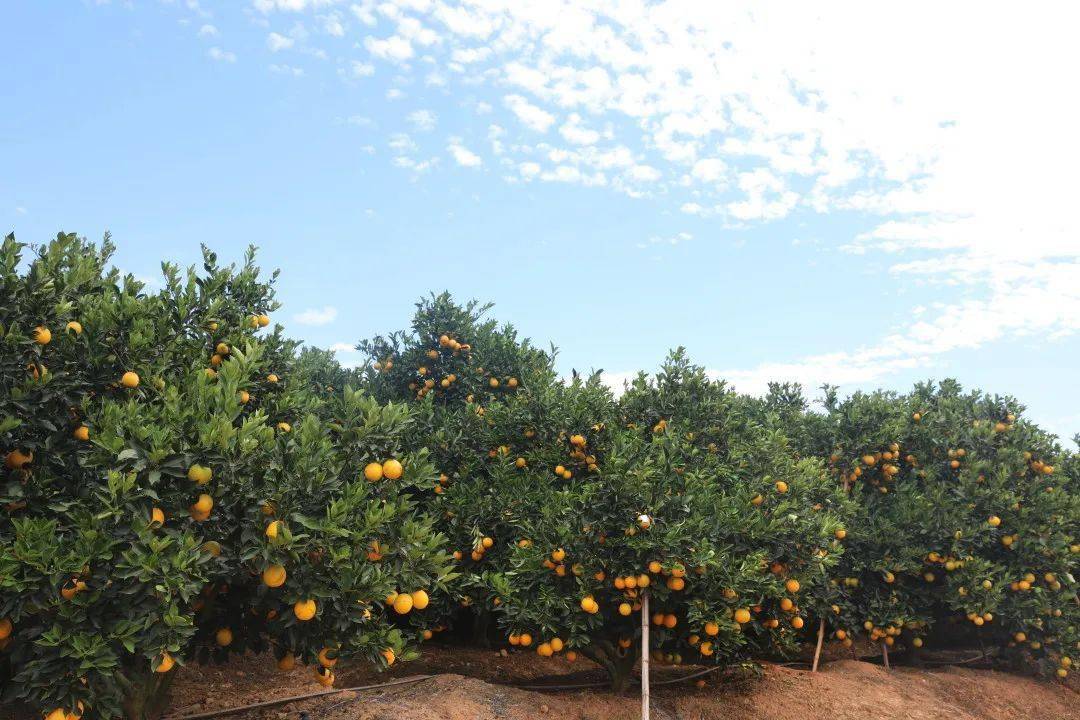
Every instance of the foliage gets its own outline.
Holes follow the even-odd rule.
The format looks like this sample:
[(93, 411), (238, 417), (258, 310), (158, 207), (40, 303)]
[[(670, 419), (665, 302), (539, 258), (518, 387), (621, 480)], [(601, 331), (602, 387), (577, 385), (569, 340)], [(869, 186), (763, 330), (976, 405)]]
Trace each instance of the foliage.
[[(331, 665), (339, 657), (358, 657), (382, 666), (414, 654), (384, 601), (391, 592), (440, 588), (452, 577), (444, 540), (410, 500), (408, 489), (433, 484), (436, 474), (428, 454), (405, 446), (414, 415), (404, 406), (384, 405), (344, 385), (323, 393), (313, 391), (348, 377), (328, 359), (296, 354), (296, 344), (265, 328), (274, 307), (272, 280), (262, 282), (251, 251), (240, 267), (222, 267), (208, 250), (200, 273), (163, 264), (164, 284), (157, 293), (107, 267), (112, 248), (61, 235), (23, 265), (24, 248), (9, 235), (0, 251), (0, 446), (6, 459), (0, 483), (0, 624), (6, 628), (0, 672), (4, 696), (43, 709), (102, 718), (151, 716), (174, 662), (224, 660), (230, 653), (273, 648), (278, 658)], [(372, 461), (385, 468), (400, 461), (400, 479), (369, 483), (361, 472)]]

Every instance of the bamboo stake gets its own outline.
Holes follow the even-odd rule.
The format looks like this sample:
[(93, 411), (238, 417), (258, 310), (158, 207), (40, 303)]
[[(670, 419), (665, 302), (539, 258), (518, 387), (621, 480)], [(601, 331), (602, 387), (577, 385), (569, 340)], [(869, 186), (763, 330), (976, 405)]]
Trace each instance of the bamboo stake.
[(886, 643), (882, 641), (881, 645), (884, 663), (884, 665), (887, 671), (891, 671), (888, 654), (888, 647)]
[(825, 622), (823, 618), (820, 621), (815, 652), (813, 657), (812, 672), (817, 672), (821, 652), (823, 644), (825, 629)]
[(642, 701), (641, 714), (642, 720), (650, 720), (650, 713), (649, 652), (649, 593), (647, 589), (642, 593), (641, 620), (641, 697)]

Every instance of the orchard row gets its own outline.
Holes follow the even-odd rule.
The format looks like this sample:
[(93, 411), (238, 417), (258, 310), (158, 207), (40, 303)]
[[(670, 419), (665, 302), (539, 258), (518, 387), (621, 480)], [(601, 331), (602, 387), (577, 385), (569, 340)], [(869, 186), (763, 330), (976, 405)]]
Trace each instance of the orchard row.
[(0, 686), (5, 700), (21, 702), (54, 720), (155, 716), (178, 664), (224, 661), (235, 652), (270, 651), (282, 670), (306, 662), (315, 682), (331, 686), (339, 659), (385, 666), (415, 657), (422, 642), (453, 626), (473, 626), (481, 637), (547, 656), (584, 657), (606, 668), (616, 689), (625, 687), (638, 656), (642, 598), (650, 594), (651, 652), (658, 662), (727, 664), (788, 654), (814, 641), (819, 627), (845, 645), (862, 635), (897, 649), (980, 641), (1064, 677), (1080, 642), (1076, 571), (1080, 562), (1080, 460), (1025, 417), (1015, 399), (964, 392), (954, 381), (919, 385), (910, 394), (860, 393), (843, 400), (828, 386), (812, 411), (798, 386), (775, 385), (763, 399), (739, 394), (674, 351), (657, 374), (639, 376), (616, 396), (596, 375), (559, 377), (552, 355), (487, 317), (488, 307), (435, 295), (419, 303), (411, 328), (358, 343), (369, 362), (345, 369), (328, 352), (300, 347), (272, 326), (275, 276), (262, 280), (251, 251), (239, 266), (224, 266), (207, 250), (199, 270), (164, 265), (164, 282), (154, 291), (108, 267), (112, 247), (65, 235), (32, 251), (9, 237), (0, 249), (0, 532)]

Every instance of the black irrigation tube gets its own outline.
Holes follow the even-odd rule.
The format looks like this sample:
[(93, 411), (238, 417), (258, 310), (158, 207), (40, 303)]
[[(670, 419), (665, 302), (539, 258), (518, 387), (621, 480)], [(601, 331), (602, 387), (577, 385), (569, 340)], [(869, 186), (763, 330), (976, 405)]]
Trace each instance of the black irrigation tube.
[[(538, 691), (561, 690), (571, 690), (610, 687), (610, 683), (603, 682), (568, 685), (527, 685), (506, 683), (505, 686), (523, 690)], [(718, 671), (721, 667), (713, 667), (704, 669), (679, 678), (650, 681), (650, 686), (660, 686), (680, 683)], [(634, 678), (640, 684), (640, 677)]]
[(412, 683), (432, 679), (435, 675), (421, 675), (391, 681), (386, 683), (328, 690), (266, 701), (247, 705), (215, 710), (201, 713), (179, 716), (166, 716), (162, 720), (200, 720), (234, 714), (245, 711), (269, 707), (345, 693), (376, 689)]

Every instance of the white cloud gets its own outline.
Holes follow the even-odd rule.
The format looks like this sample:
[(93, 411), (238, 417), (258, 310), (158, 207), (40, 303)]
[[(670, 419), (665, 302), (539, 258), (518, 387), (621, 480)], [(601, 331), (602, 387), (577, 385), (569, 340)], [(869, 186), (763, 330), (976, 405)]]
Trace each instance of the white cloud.
[(555, 120), (555, 116), (532, 104), (521, 95), (509, 95), (504, 98), (505, 104), (517, 117), (524, 125), (537, 132), (546, 133)]
[(271, 52), (276, 52), (293, 47), (295, 43), (294, 39), (279, 34), (275, 32), (270, 32), (267, 38), (267, 46)]
[(289, 75), (295, 77), (300, 77), (304, 76), (305, 72), (302, 68), (297, 67), (286, 64), (272, 64), (267, 67), (270, 71), (276, 74)]
[(327, 34), (334, 37), (344, 37), (346, 29), (339, 14), (335, 12), (327, 15), (322, 18), (322, 30)]
[(463, 146), (458, 139), (452, 139), (447, 149), (458, 165), (465, 167), (478, 167), (483, 164), (482, 160), (479, 156)]
[(256, 9), (263, 13), (269, 13), (273, 11), (296, 12), (301, 12), (308, 9), (324, 7), (335, 4), (338, 0), (254, 0), (253, 3)]
[(332, 352), (339, 353), (354, 353), (358, 352), (354, 344), (345, 342), (333, 343), (329, 348)]
[(576, 113), (572, 113), (566, 122), (560, 127), (559, 131), (563, 138), (572, 144), (581, 145), (592, 145), (598, 142), (601, 137), (600, 133), (594, 130), (584, 127), (582, 124), (581, 116)]
[(236, 62), (237, 56), (232, 52), (223, 50), (217, 47), (211, 47), (207, 52), (208, 57), (216, 61), (230, 63)]
[(352, 61), (350, 67), (352, 76), (357, 78), (374, 76), (375, 68), (372, 64), (359, 61)]
[(662, 175), (660, 171), (653, 166), (643, 165), (635, 165), (630, 168), (627, 173), (632, 180), (642, 182), (653, 182), (660, 179)]
[(407, 133), (394, 133), (390, 138), (388, 143), (389, 147), (399, 153), (408, 153), (415, 152), (418, 148), (416, 144)]
[(294, 315), (293, 319), (297, 324), (315, 326), (323, 326), (331, 323), (337, 318), (338, 310), (332, 306), (326, 306), (320, 309), (316, 308), (308, 309), (298, 314)]
[(412, 112), (407, 116), (407, 120), (416, 130), (426, 132), (433, 130), (436, 127), (438, 119), (436, 114), (430, 110), (423, 109)]
[(211, 24), (203, 24), (200, 28), (197, 34), (200, 38), (214, 37), (219, 34), (217, 28)]
[(523, 162), (518, 167), (521, 176), (526, 179), (530, 179), (539, 175), (541, 171), (541, 167), (538, 163), (532, 162)]
[(413, 57), (414, 53), (413, 47), (409, 40), (398, 35), (394, 35), (384, 39), (369, 37), (364, 38), (364, 46), (371, 55), (384, 60), (403, 61)]

